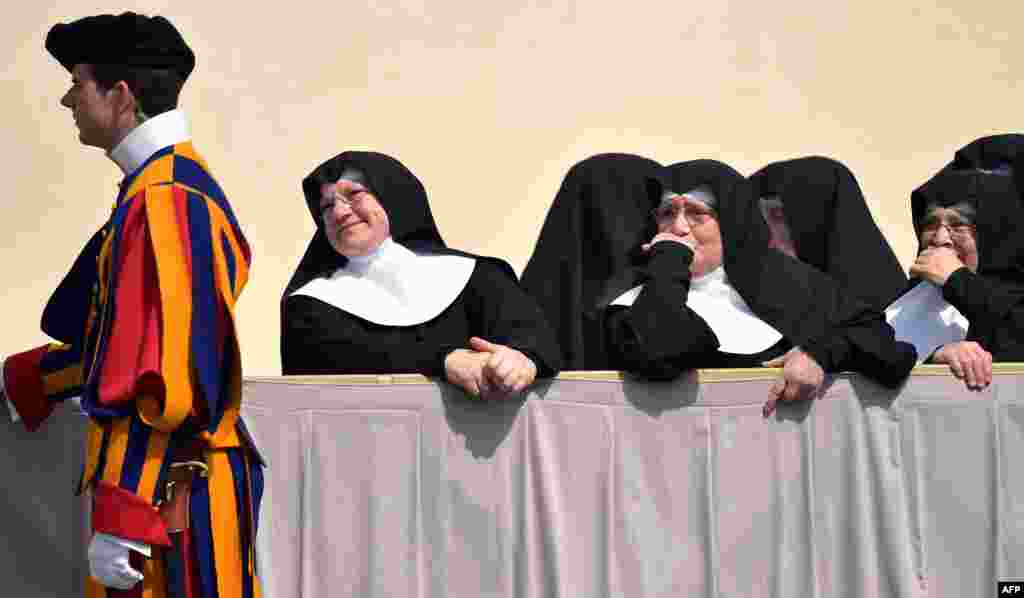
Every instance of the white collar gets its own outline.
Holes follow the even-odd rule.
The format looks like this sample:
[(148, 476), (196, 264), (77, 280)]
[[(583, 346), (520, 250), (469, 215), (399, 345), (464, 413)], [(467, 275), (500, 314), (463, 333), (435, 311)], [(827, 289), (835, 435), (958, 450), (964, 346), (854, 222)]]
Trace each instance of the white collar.
[[(685, 305), (703, 319), (713, 331), (719, 342), (719, 352), (752, 355), (768, 349), (781, 340), (783, 335), (757, 316), (728, 281), (724, 268), (720, 266), (712, 271), (692, 280)], [(631, 306), (640, 295), (643, 284), (628, 291), (613, 301), (610, 305)]]
[(348, 263), (328, 277), (315, 278), (292, 293), (312, 297), (365, 320), (381, 325), (394, 326), (409, 326), (423, 323), (436, 317), (452, 304), (468, 283), (476, 263), (475, 259), (453, 255), (418, 254), (389, 238), (368, 255), (348, 258)]
[(187, 119), (182, 111), (175, 109), (150, 118), (135, 128), (108, 153), (108, 157), (116, 163), (125, 175), (135, 172), (148, 158), (161, 149), (191, 140)]

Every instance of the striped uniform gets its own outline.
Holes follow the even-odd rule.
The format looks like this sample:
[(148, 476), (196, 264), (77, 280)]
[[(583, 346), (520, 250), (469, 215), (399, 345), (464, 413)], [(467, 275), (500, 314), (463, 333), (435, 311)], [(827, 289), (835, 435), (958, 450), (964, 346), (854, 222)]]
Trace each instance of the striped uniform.
[[(130, 591), (116, 591), (87, 579), (89, 597), (254, 598), (260, 595), (254, 564), (254, 540), (262, 488), (262, 463), (239, 416), (241, 397), (241, 364), (234, 317), (235, 304), (247, 280), (252, 255), (225, 196), (189, 142), (160, 149), (124, 181), (109, 222), (94, 235), (49, 302), (43, 316), (43, 331), (60, 341), (9, 357), (3, 370), (7, 393), (29, 430), (39, 427), (58, 402), (77, 395), (89, 417), (85, 464), (80, 486), (93, 490), (93, 530), (152, 545), (153, 557), (146, 560), (132, 551), (132, 559), (146, 579)], [(191, 534), (174, 534), (174, 544), (154, 505), (160, 499), (172, 454), (179, 445), (200, 443), (209, 469), (208, 478), (196, 477), (191, 498)]]

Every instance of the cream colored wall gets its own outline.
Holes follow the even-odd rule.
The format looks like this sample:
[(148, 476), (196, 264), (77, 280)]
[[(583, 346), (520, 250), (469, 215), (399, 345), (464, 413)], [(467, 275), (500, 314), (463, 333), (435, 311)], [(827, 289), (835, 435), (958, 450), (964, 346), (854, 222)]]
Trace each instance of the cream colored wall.
[(121, 175), (99, 150), (79, 147), (70, 114), (57, 104), (70, 79), (42, 47), (50, 24), (96, 13), (130, 9), (170, 17), (196, 51), (199, 63), (181, 101), (192, 118), (195, 142), (226, 189), (254, 249), (254, 271), (239, 310), (246, 375), (278, 374), (278, 297), (313, 228), (301, 201), (299, 180), (319, 162), (346, 148), (370, 148), (396, 155), (425, 181), (442, 234), (452, 247), (506, 258), (521, 272), (563, 173), (578, 159), (603, 151), (639, 152), (666, 163), (699, 157), (721, 158), (747, 175), (768, 161), (821, 153), (843, 160), (857, 175), (877, 220), (906, 266), (915, 250), (906, 206), (909, 191), (950, 159), (955, 148), (983, 134), (1020, 130), (1018, 78), (1024, 70), (1024, 41), (1011, 35), (1024, 19), (1023, 3), (970, 4), (961, 0), (887, 1), (673, 2), (526, 1), (517, 3), (389, 0), (368, 3), (328, 2), (245, 3), (184, 0), (112, 3), (80, 0), (54, 8), (28, 2), (9, 4), (0, 26), (7, 66), (0, 82), (5, 134), (0, 142), (7, 169), (0, 256), (6, 281), (0, 353), (11, 353), (41, 342), (38, 322), (43, 304), (87, 238), (106, 218)]

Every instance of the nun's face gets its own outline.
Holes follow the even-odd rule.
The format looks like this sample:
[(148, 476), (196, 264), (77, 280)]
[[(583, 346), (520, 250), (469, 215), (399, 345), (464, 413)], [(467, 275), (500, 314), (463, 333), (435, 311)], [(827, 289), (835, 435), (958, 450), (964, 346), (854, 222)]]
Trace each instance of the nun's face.
[(691, 276), (697, 278), (714, 270), (722, 264), (722, 242), (720, 228), (714, 211), (703, 203), (688, 198), (684, 195), (678, 195), (671, 200), (671, 204), (660, 210), (656, 217), (659, 233), (669, 233), (682, 238), (686, 244), (692, 248), (694, 255), (690, 268)]
[(789, 227), (786, 221), (782, 201), (777, 198), (761, 198), (760, 203), (761, 212), (770, 232), (771, 236), (769, 247), (776, 249), (789, 256), (799, 260)]
[(338, 253), (347, 257), (354, 257), (366, 255), (374, 251), (390, 234), (389, 220), (385, 211), (377, 199), (363, 184), (345, 179), (341, 179), (337, 183), (321, 185), (320, 213), (327, 238)]
[(947, 247), (954, 250), (961, 262), (973, 272), (977, 271), (979, 257), (977, 248), (976, 229), (967, 217), (955, 208), (932, 207), (928, 212), (921, 226), (920, 245), (923, 250), (940, 247)]

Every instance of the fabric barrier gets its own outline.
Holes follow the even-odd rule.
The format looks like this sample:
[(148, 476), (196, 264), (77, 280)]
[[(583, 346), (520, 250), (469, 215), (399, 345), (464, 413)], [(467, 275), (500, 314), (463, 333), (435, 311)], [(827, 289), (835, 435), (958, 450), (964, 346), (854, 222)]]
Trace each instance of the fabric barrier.
[[(415, 376), (247, 379), (244, 415), (268, 463), (258, 548), (264, 595), (272, 598), (346, 596), (593, 596), (950, 597), (995, 595), (996, 580), (1024, 579), (1024, 473), (1019, 465), (1024, 446), (1024, 366), (999, 364), (993, 384), (983, 392), (969, 392), (940, 366), (919, 367), (901, 391), (888, 391), (858, 376), (837, 376), (819, 401), (783, 406), (767, 420), (760, 412), (775, 374), (772, 370), (704, 371), (668, 385), (638, 382), (610, 373), (571, 373), (533, 388), (524, 401), (476, 402), (450, 387)], [(8, 595), (79, 595), (85, 565), (81, 502), (71, 496), (80, 463), (81, 418), (67, 408), (33, 436), (8, 422), (0, 440), (7, 512), (0, 572), (17, 589)]]
[(610, 375), (569, 375), (535, 388), (525, 402), (475, 403), (449, 387), (413, 377), (384, 377), (385, 384), (358, 384), (359, 380), (252, 380), (247, 383), (246, 416), (269, 460), (268, 486), (259, 545), (265, 587), (271, 596), (733, 596), (818, 597), (989, 596), (998, 579), (1024, 578), (1024, 476), (1012, 456), (1024, 454), (1024, 371), (999, 365), (1002, 372), (985, 392), (970, 392), (941, 367), (922, 367), (900, 392), (888, 391), (858, 376), (839, 376), (817, 402), (786, 406), (766, 421), (760, 412), (775, 373), (758, 371), (704, 372), (671, 384), (642, 383)]

